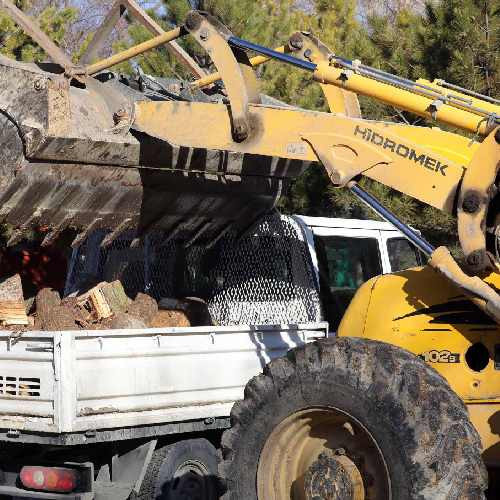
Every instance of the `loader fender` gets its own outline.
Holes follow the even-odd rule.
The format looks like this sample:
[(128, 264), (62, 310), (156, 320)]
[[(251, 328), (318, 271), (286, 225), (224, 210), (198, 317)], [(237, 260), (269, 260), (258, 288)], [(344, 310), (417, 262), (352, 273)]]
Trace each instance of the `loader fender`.
[(353, 298), (340, 323), (338, 330), (338, 336), (352, 336), (352, 332), (357, 332), (356, 336), (363, 336), (366, 321), (369, 308), (370, 301), (373, 291), (380, 276), (377, 276), (365, 282), (357, 291)]
[[(428, 265), (374, 278), (360, 287), (345, 314), (337, 332), (340, 337), (359, 337), (382, 341), (401, 347), (415, 354), (446, 378), (451, 387), (468, 405), (473, 421), (481, 435), (484, 452), (483, 456), (487, 462), (496, 463), (500, 460), (500, 437), (496, 423), (500, 415), (500, 366), (496, 361), (500, 347), (499, 327), (494, 321), (471, 302), (462, 292), (443, 276)], [(498, 287), (500, 275), (493, 273), (484, 280)], [(478, 420), (478, 404), (482, 413), (490, 415), (485, 423)]]
[(291, 498), (358, 500), (482, 500), (487, 476), (480, 455), (480, 443), (477, 433), (469, 421), (465, 405), (441, 376), (407, 351), (385, 343), (364, 339), (343, 337), (338, 339), (326, 339), (291, 350), (286, 356), (274, 359), (264, 369), (263, 373), (251, 379), (246, 386), (243, 400), (235, 403), (231, 413), (231, 428), (225, 431), (222, 440), (222, 462), (219, 469), (226, 488), (223, 500), (283, 500)]

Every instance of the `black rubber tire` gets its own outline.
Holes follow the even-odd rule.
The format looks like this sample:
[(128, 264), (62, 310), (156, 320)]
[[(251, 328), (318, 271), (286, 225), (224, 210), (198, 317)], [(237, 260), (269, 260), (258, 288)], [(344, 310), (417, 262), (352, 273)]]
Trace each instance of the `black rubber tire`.
[(175, 474), (182, 465), (188, 461), (195, 461), (200, 463), (207, 472), (205, 480), (206, 488), (201, 500), (215, 500), (219, 498), (220, 483), (218, 477), (218, 461), (216, 448), (208, 440), (201, 438), (179, 441), (155, 450), (143, 481), (138, 495), (132, 495), (130, 499), (145, 500), (170, 500), (180, 498), (188, 500), (190, 496), (180, 496), (175, 494)]
[(220, 473), (226, 489), (224, 500), (257, 500), (256, 477), (260, 453), (271, 431), (285, 418), (301, 409), (317, 406), (326, 407), (331, 406), (348, 412), (365, 426), (377, 442), (385, 459), (391, 483), (393, 500), (438, 500), (483, 500), (487, 482), (487, 473), (481, 458), (481, 443), (477, 432), (470, 422), (465, 404), (452, 390), (444, 378), (412, 354), (400, 348), (381, 342), (355, 338), (340, 338), (318, 341), (292, 350), (284, 357), (271, 361), (261, 374), (250, 380), (245, 388), (244, 399), (234, 405), (231, 415), (232, 427), (223, 434)]

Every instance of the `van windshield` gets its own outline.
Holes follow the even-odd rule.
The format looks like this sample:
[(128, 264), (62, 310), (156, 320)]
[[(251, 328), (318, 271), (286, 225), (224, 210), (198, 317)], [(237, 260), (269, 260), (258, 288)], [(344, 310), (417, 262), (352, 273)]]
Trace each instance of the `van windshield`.
[(414, 246), (405, 238), (398, 237), (396, 238), (391, 238), (387, 240), (387, 248), (392, 273), (402, 270), (421, 265), (422, 261), (422, 257), (418, 249)]

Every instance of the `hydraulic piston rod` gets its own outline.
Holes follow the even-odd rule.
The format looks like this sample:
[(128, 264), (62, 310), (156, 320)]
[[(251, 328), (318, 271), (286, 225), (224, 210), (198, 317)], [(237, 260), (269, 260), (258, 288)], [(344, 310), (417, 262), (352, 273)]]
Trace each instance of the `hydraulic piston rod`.
[(103, 70), (125, 61), (159, 46), (172, 41), (182, 36), (185, 32), (182, 27), (178, 27), (171, 30), (121, 52), (101, 61), (90, 65), (85, 68), (87, 74), (92, 75), (97, 73)]
[[(233, 36), (227, 40), (230, 45), (255, 52), (292, 65), (313, 73), (313, 78), (321, 83), (334, 85), (347, 90), (376, 99), (394, 107), (411, 112), (422, 117), (435, 120), (461, 129), (486, 135), (496, 123), (500, 122), (500, 106), (493, 111), (489, 109), (482, 110), (476, 106), (469, 106), (464, 102), (460, 102), (455, 98), (443, 95), (430, 87), (426, 89), (423, 85), (413, 83), (409, 86), (407, 80), (389, 74), (363, 65), (358, 65), (352, 61), (334, 56), (331, 61), (322, 61), (317, 64), (294, 57)], [(361, 71), (355, 70), (359, 66)]]
[[(215, 72), (206, 76), (194, 81), (191, 85), (196, 88), (201, 88), (205, 87), (214, 83), (222, 78), (219, 72)], [(256, 67), (268, 61), (273, 58), (271, 56), (267, 56), (259, 55), (261, 56), (256, 56), (250, 59), (250, 62), (253, 67)], [(288, 50), (286, 46), (282, 46), (275, 49), (274, 50), (279, 53), (284, 53)]]
[(369, 193), (361, 188), (356, 182), (352, 182), (348, 184), (348, 186), (352, 193), (372, 209), (381, 217), (391, 224), (397, 229), (414, 245), (421, 251), (429, 257), (434, 252), (435, 248), (421, 236), (410, 227), (399, 219), (396, 215), (383, 206), (378, 200)]

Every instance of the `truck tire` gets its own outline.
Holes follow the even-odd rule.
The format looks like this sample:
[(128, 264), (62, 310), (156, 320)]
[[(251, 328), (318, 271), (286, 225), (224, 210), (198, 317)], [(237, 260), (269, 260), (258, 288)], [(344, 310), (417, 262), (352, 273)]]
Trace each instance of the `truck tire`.
[(218, 500), (218, 462), (216, 449), (207, 439), (198, 439), (182, 440), (158, 449), (154, 453), (141, 486), (139, 494), (129, 498), (136, 500)]
[(390, 344), (357, 338), (338, 338), (315, 342), (292, 350), (284, 357), (271, 361), (261, 374), (250, 380), (245, 388), (244, 399), (234, 405), (231, 415), (232, 427), (223, 434), (221, 474), (226, 490), (223, 500), (284, 500), (288, 499), (371, 500), (438, 500), (483, 500), (488, 481), (481, 457), (481, 443), (477, 432), (470, 422), (465, 405), (439, 374), (411, 353)]

